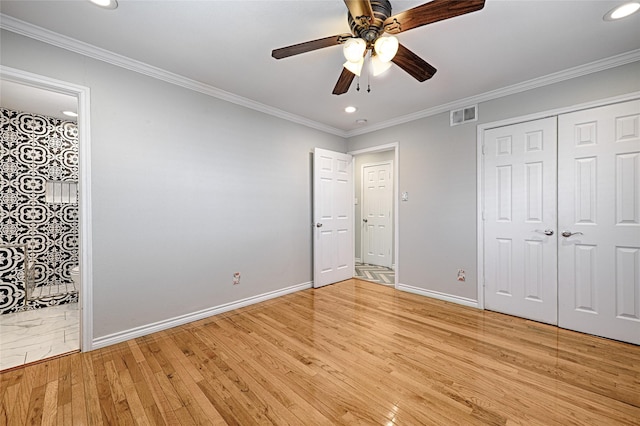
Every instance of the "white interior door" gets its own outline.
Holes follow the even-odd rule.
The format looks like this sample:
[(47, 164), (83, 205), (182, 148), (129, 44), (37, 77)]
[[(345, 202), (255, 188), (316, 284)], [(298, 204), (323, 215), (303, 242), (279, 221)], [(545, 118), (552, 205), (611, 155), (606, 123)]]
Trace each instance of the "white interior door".
[(484, 232), (485, 308), (551, 324), (557, 324), (557, 247), (556, 166), (557, 140), (556, 117), (486, 130), (484, 136)]
[(559, 326), (566, 328), (633, 343), (640, 344), (640, 100), (566, 114), (559, 117), (559, 187), (558, 191), (560, 244), (559, 249)]
[(377, 164), (367, 164), (362, 167), (362, 256), (363, 263), (371, 264), (390, 268), (392, 263), (392, 211), (393, 189), (393, 171), (391, 162)]
[(315, 148), (314, 153), (314, 276), (314, 287), (319, 287), (347, 279), (353, 278), (354, 269), (353, 216), (353, 160), (351, 155)]

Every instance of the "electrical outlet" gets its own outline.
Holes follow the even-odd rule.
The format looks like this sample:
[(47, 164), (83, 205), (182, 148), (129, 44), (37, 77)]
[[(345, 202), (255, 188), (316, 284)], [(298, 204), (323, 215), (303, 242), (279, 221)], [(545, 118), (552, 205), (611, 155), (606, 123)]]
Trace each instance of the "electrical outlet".
[(457, 280), (463, 282), (467, 281), (466, 280), (466, 277), (464, 269), (459, 269), (457, 275)]
[(235, 272), (233, 275), (233, 285), (238, 285), (240, 283), (240, 279), (241, 275), (240, 272)]

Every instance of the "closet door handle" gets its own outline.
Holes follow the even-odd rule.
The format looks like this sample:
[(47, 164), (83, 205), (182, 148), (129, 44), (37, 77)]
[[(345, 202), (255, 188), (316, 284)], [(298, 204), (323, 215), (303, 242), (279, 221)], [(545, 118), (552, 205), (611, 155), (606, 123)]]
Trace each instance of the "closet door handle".
[(583, 233), (582, 232), (578, 232), (564, 231), (561, 235), (566, 238), (570, 237), (574, 235), (583, 235)]
[(363, 219), (363, 221), (364, 223), (368, 223), (368, 219), (364, 218), (366, 219)]

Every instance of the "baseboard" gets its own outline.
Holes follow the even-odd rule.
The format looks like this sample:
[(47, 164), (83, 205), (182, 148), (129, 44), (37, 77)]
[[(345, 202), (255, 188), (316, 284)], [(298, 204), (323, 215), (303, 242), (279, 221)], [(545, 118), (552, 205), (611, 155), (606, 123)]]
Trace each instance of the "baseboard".
[(92, 343), (92, 349), (96, 349), (119, 343), (156, 332), (168, 329), (222, 313), (286, 295), (295, 292), (307, 289), (312, 288), (313, 282), (307, 282), (251, 297), (187, 314), (161, 321), (145, 325), (94, 339)]
[(354, 259), (355, 263), (362, 263), (361, 258), (356, 258)]
[(404, 284), (398, 284), (397, 289), (403, 291), (419, 295), (433, 298), (466, 306), (475, 308), (479, 308), (478, 302), (479, 301), (462, 297), (439, 292), (416, 287)]

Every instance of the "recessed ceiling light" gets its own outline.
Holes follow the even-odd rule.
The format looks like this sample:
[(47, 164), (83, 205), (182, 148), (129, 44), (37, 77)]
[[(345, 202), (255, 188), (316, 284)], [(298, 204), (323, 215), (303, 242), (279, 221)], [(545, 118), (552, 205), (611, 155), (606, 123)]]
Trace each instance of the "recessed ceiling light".
[(624, 18), (640, 10), (640, 1), (634, 1), (632, 2), (628, 2), (614, 8), (604, 15), (603, 19), (606, 21), (612, 21)]
[(103, 8), (108, 9), (115, 9), (119, 6), (116, 0), (90, 0), (92, 3)]
[(68, 111), (62, 111), (62, 115), (63, 114), (70, 117), (78, 117), (78, 114), (76, 112), (67, 110)]
[(349, 113), (353, 113), (357, 111), (357, 108), (353, 106), (348, 106), (345, 108), (345, 112)]

